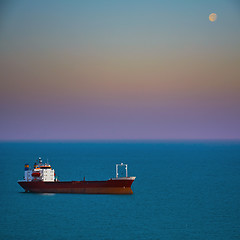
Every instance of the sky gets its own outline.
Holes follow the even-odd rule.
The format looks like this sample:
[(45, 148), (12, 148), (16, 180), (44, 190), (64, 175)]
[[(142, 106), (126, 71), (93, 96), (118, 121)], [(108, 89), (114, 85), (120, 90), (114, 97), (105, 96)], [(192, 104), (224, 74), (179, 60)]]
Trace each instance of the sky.
[[(204, 0), (200, 1), (184, 0), (142, 0), (101, 1), (97, 0), (67, 1), (57, 0), (17, 1), (12, 0), (0, 2), (0, 140), (105, 140), (118, 139), (122, 140), (165, 139), (240, 139), (240, 2), (236, 0)], [(208, 18), (211, 13), (217, 13), (217, 20), (211, 23)]]

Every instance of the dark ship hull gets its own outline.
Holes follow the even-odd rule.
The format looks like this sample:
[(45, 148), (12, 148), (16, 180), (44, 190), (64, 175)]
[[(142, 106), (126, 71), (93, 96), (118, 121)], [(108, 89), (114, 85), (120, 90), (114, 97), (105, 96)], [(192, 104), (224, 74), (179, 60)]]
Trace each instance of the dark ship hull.
[(18, 183), (26, 192), (41, 193), (69, 193), (92, 194), (133, 194), (131, 186), (136, 177), (129, 177), (127, 178), (110, 179), (106, 181), (56, 181), (52, 182), (36, 181), (29, 181), (31, 182), (23, 181), (18, 181)]

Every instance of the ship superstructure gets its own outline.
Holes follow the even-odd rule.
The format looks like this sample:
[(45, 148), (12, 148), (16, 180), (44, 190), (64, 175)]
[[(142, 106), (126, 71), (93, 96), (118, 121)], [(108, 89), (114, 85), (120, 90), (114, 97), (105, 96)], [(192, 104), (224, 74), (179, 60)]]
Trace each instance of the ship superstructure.
[(29, 164), (25, 164), (24, 180), (28, 182), (35, 181), (54, 182), (55, 180), (55, 174), (54, 169), (52, 169), (51, 165), (47, 163), (43, 164), (42, 165), (42, 160), (40, 156), (38, 160), (38, 161), (35, 162), (34, 167), (32, 170), (29, 166)]
[[(116, 164), (116, 177), (105, 181), (86, 181), (85, 178), (81, 181), (59, 181), (55, 176), (55, 172), (51, 165), (47, 163), (43, 164), (41, 157), (35, 162), (33, 170), (29, 166), (29, 164), (25, 164), (24, 180), (18, 182), (21, 187), (27, 192), (44, 193), (75, 193), (98, 194), (132, 194), (133, 192), (131, 186), (134, 181), (136, 177), (128, 177), (128, 165), (123, 163), (119, 164)], [(120, 167), (126, 168), (125, 169), (126, 176), (120, 177), (118, 171)]]

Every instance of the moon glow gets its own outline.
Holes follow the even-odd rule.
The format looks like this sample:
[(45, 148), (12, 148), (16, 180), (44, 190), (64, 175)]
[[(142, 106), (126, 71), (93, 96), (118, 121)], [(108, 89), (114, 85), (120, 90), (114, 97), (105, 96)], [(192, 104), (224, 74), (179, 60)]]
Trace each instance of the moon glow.
[(214, 22), (217, 20), (217, 14), (215, 13), (211, 13), (209, 16), (209, 21)]

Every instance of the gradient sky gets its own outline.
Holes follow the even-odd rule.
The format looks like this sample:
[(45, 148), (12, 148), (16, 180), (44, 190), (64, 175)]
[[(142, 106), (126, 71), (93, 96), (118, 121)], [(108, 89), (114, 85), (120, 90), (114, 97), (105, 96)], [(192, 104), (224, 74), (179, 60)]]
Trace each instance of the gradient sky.
[[(236, 0), (207, 0), (195, 1), (189, 0), (103, 1), (96, 0), (84, 1), (40, 1), (4, 1), (0, 5), (0, 140), (103, 139), (223, 139), (240, 138), (240, 3)], [(208, 17), (213, 11), (218, 15), (217, 22), (209, 22)]]

